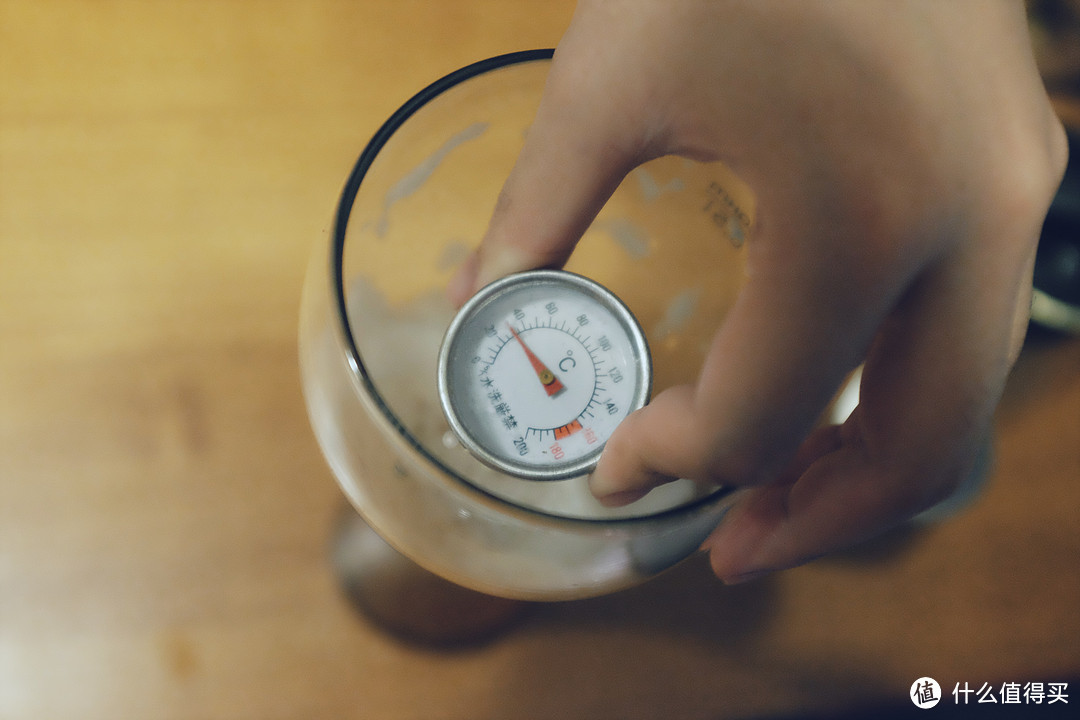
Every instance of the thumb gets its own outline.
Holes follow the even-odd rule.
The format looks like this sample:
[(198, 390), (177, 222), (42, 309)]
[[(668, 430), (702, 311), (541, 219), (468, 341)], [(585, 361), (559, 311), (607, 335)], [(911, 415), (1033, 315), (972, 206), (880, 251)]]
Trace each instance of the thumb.
[(615, 109), (619, 102), (610, 94), (591, 92), (586, 80), (556, 53), (538, 111), (516, 162), (503, 187), (481, 245), (454, 276), (446, 293), (459, 306), (483, 285), (510, 273), (542, 267), (562, 267), (580, 238), (626, 174), (645, 159), (636, 151), (642, 144), (634, 141), (633, 119)]

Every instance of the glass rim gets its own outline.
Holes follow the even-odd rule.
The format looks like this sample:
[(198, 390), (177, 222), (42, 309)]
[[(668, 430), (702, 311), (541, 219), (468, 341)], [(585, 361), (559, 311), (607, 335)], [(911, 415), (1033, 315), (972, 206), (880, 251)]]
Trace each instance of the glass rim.
[(699, 498), (655, 513), (624, 517), (594, 518), (569, 516), (517, 504), (474, 484), (447, 465), (425, 447), (398, 418), (375, 384), (367, 370), (350, 325), (344, 278), (345, 242), (353, 205), (367, 173), (375, 159), (392, 136), (415, 113), (441, 94), (464, 82), (497, 69), (525, 63), (552, 60), (554, 48), (519, 51), (495, 56), (469, 64), (440, 78), (418, 92), (401, 105), (378, 129), (362, 150), (341, 193), (332, 226), (329, 270), (333, 310), (351, 374), (365, 390), (385, 420), (401, 440), (441, 474), (451, 480), (464, 491), (500, 508), (531, 519), (564, 526), (591, 527), (628, 527), (659, 523), (678, 515), (686, 515), (717, 502), (731, 493), (733, 488), (721, 487)]

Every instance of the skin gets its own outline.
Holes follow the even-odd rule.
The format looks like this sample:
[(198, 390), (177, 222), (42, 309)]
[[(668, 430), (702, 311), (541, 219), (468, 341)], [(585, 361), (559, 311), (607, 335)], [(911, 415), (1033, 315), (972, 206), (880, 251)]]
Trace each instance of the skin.
[[(1023, 4), (1012, 0), (824, 1), (582, 0), (555, 56), (539, 112), (477, 252), (461, 269), (448, 290), (459, 303), (487, 282), (514, 271), (562, 265), (599, 209), (628, 172), (648, 159), (671, 154), (728, 164), (757, 195), (758, 215), (748, 249), (748, 282), (731, 313), (718, 328), (696, 385), (668, 389), (618, 427), (589, 483), (605, 504), (627, 504), (674, 476), (744, 486), (741, 498), (704, 545), (718, 577), (732, 583), (793, 566), (882, 532), (948, 496), (969, 472), (990, 432), (993, 413), (1023, 339), (1038, 232), (1066, 164), (1065, 139), (1032, 59)], [(865, 361), (860, 404), (844, 425), (822, 428), (814, 424), (848, 372)]]

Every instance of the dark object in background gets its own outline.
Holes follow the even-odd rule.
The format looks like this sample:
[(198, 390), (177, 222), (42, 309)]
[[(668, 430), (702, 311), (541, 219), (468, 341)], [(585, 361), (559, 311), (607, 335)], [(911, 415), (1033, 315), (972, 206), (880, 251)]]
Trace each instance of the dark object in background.
[(1038, 67), (1049, 91), (1055, 95), (1080, 96), (1080, 0), (1026, 0), (1029, 25)]
[(1035, 290), (1032, 302), (1031, 320), (1039, 325), (1060, 332), (1080, 334), (1080, 146), (1080, 133), (1070, 130), (1068, 134), (1070, 158), (1064, 179), (1053, 201), (1044, 224), (1037, 253), (1034, 275)]

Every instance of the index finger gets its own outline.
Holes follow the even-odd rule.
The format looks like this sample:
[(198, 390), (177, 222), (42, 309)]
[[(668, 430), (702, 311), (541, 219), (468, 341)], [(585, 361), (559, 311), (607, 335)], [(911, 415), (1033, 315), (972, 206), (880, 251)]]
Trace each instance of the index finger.
[(620, 102), (610, 91), (596, 92), (557, 51), (537, 114), (517, 160), (504, 185), (481, 245), (452, 280), (448, 292), (451, 300), (460, 305), (479, 288), (506, 274), (541, 267), (562, 267), (580, 238), (625, 175), (645, 158), (639, 155), (640, 143), (635, 141), (634, 121), (619, 110)]

